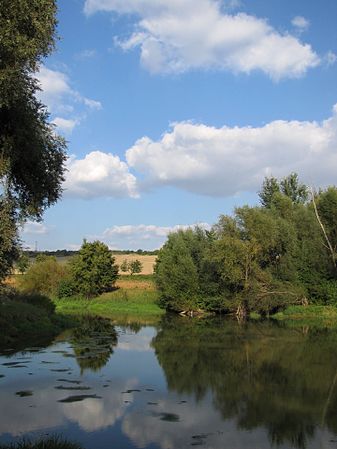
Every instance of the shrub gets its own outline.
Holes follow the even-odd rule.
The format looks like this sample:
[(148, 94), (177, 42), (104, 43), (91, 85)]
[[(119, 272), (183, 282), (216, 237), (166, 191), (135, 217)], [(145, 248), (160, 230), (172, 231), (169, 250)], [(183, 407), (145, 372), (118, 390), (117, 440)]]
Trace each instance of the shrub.
[(41, 259), (37, 259), (34, 264), (30, 266), (26, 273), (19, 282), (21, 290), (26, 293), (38, 293), (48, 295), (55, 295), (57, 291), (60, 282), (66, 275), (66, 268), (62, 265), (58, 263), (54, 257), (46, 257)]
[(74, 296), (77, 292), (75, 283), (72, 277), (68, 276), (62, 279), (61, 279), (58, 285), (57, 292), (57, 297), (60, 298), (68, 298)]

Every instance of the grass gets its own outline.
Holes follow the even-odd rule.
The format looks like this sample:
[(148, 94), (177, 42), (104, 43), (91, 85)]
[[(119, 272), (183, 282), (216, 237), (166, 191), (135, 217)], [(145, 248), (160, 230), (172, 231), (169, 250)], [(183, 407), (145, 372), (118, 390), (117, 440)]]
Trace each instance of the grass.
[(27, 440), (23, 440), (16, 443), (6, 444), (0, 444), (0, 449), (80, 449), (82, 448), (79, 444), (67, 441), (58, 437), (53, 437), (46, 439), (41, 439), (34, 442)]
[(291, 306), (286, 309), (282, 312), (280, 312), (272, 316), (272, 318), (278, 321), (284, 322), (287, 324), (295, 326), (309, 325), (318, 326), (337, 327), (337, 307), (333, 306), (323, 305), (315, 305), (303, 306), (297, 305), (299, 306)]
[(116, 283), (120, 287), (112, 292), (103, 294), (98, 297), (89, 300), (76, 297), (72, 298), (56, 299), (54, 300), (57, 312), (67, 314), (94, 314), (109, 318), (119, 318), (125, 320), (138, 319), (148, 320), (159, 317), (165, 312), (157, 305), (158, 295), (153, 282), (153, 276), (149, 275), (140, 275), (136, 276), (125, 276)]

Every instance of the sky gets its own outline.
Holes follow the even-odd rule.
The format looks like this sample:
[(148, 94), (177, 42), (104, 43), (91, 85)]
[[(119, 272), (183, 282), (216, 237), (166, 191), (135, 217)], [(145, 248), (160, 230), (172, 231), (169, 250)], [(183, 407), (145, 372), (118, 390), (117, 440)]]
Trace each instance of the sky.
[(111, 249), (157, 249), (163, 244), (169, 232), (197, 224), (207, 227), (215, 223), (221, 214), (231, 214), (236, 206), (258, 204), (258, 192), (265, 176), (283, 177), (296, 171), (302, 181), (316, 188), (336, 184), (337, 158), (337, 0), (157, 0), (58, 0), (58, 47), (42, 64), (37, 75), (41, 88), (39, 97), (47, 106), (56, 129), (68, 142), (67, 172), (62, 200), (45, 212), (43, 223), (28, 222), (22, 231), (23, 247), (42, 250), (78, 249), (84, 239), (104, 241)]

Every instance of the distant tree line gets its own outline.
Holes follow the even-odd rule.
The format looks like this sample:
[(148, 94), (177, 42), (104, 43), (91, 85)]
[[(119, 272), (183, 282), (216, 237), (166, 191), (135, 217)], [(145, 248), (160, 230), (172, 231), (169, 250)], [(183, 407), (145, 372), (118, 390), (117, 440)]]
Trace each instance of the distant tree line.
[[(71, 257), (77, 255), (79, 251), (62, 249), (61, 250), (41, 251), (26, 250), (22, 251), (24, 254), (28, 255), (31, 259), (36, 257), (38, 255), (42, 255), (58, 257)], [(137, 250), (111, 250), (111, 253), (115, 255), (123, 254), (152, 255), (158, 255), (159, 250), (148, 251), (146, 250), (139, 249)]]
[(261, 205), (254, 207), (247, 206), (236, 208), (232, 216), (222, 215), (210, 231), (199, 228), (178, 231), (169, 235), (167, 241), (159, 252), (155, 269), (155, 274), (161, 305), (167, 309), (177, 311), (196, 311), (200, 309), (225, 313), (235, 313), (243, 317), (253, 310), (267, 316), (289, 305), (302, 303), (337, 304), (337, 187), (332, 187), (316, 192), (310, 192), (306, 185), (300, 183), (297, 174), (292, 174), (280, 180), (273, 177), (266, 178), (259, 193)]

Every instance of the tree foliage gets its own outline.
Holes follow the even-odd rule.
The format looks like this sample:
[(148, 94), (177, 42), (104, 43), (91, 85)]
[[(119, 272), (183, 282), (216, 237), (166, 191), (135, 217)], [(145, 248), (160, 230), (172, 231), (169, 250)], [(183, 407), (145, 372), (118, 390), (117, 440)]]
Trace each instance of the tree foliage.
[(126, 259), (124, 259), (120, 265), (119, 268), (122, 272), (126, 273), (128, 272), (131, 274), (129, 275), (137, 274), (141, 273), (143, 269), (143, 265), (139, 259), (137, 259), (129, 261)]
[(89, 298), (107, 291), (109, 291), (113, 288), (114, 284), (118, 277), (118, 267), (115, 263), (115, 259), (112, 255), (107, 245), (99, 241), (87, 242), (85, 239), (78, 254), (78, 255), (73, 258), (70, 269), (73, 283), (76, 291), (85, 297)]
[[(56, 0), (2, 0), (0, 11), (0, 175), (0, 213), (11, 226), (1, 227), (0, 239), (11, 241), (14, 249), (18, 242), (15, 236), (18, 225), (28, 218), (40, 219), (45, 209), (55, 203), (60, 197), (64, 171), (66, 145), (64, 139), (57, 135), (54, 128), (49, 122), (49, 116), (45, 106), (36, 97), (40, 88), (35, 75), (43, 58), (51, 52), (55, 45), (56, 13)], [(0, 264), (11, 266), (13, 262), (13, 251), (2, 253)], [(1, 270), (1, 277), (6, 270)]]
[(129, 270), (131, 275), (136, 274), (138, 274), (142, 272), (143, 266), (140, 260), (139, 259), (135, 259), (135, 260), (130, 261), (129, 266)]
[[(336, 270), (325, 241), (312, 204), (308, 201), (308, 188), (300, 183), (295, 173), (279, 181), (275, 178), (268, 178), (264, 181), (260, 195), (262, 205), (258, 207), (238, 207), (232, 216), (221, 216), (211, 231), (206, 232), (199, 229), (183, 231), (171, 234), (159, 253), (156, 269), (157, 284), (161, 297), (161, 302), (164, 307), (178, 311), (188, 309), (195, 310), (199, 308), (215, 311), (234, 312), (246, 314), (253, 310), (263, 314), (272, 313), (288, 305), (308, 302), (337, 303), (337, 291)], [(317, 194), (316, 200), (319, 213), (327, 234), (337, 252), (337, 188), (331, 187)]]

